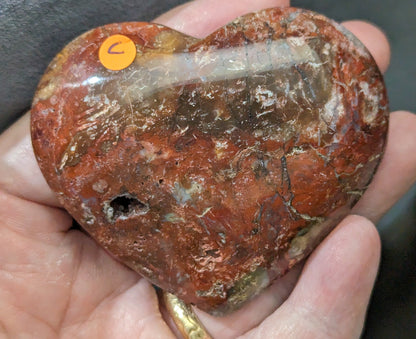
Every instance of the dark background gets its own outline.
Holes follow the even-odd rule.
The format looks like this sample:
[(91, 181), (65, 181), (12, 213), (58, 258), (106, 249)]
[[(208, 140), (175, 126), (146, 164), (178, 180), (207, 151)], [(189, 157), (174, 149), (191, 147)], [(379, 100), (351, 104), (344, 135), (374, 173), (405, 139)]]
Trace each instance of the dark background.
[[(73, 38), (91, 28), (112, 22), (133, 21), (149, 21), (158, 15), (185, 1), (181, 0), (103, 0), (0, 0), (0, 132), (29, 109), (31, 100), (37, 83), (47, 65), (59, 50)], [(396, 338), (411, 339), (416, 338), (416, 186), (378, 224), (383, 243), (382, 263), (371, 303), (363, 338)], [(293, 6), (311, 9), (322, 13), (338, 21), (360, 19), (375, 23), (385, 31), (391, 43), (392, 49), (391, 66), (385, 77), (392, 110), (416, 110), (416, 0), (346, 0), (342, 1), (326, 0), (291, 1)]]

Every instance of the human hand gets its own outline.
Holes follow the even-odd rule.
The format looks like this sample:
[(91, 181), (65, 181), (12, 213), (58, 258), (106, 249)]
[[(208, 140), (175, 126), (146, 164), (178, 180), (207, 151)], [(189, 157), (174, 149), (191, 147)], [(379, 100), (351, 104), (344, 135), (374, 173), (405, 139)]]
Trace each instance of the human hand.
[[(161, 314), (156, 293), (147, 281), (115, 260), (82, 231), (71, 229), (72, 219), (60, 206), (41, 175), (32, 150), (29, 132), (29, 118), (27, 114), (0, 137), (0, 332), (11, 337), (27, 337), (52, 338), (56, 337), (121, 338), (130, 337), (153, 338), (173, 338), (172, 322)], [(355, 215), (347, 216), (314, 252), (305, 263), (303, 269), (299, 267), (272, 285), (244, 308), (224, 318), (215, 318), (197, 310), (198, 315), (213, 337), (232, 338), (242, 335), (248, 338), (273, 337), (293, 338), (324, 337), (349, 338), (358, 337), (362, 329), (366, 309), (378, 267), (380, 244), (374, 224), (416, 180), (416, 159), (409, 156), (416, 147), (416, 116), (403, 112), (396, 112), (391, 115), (389, 138), (385, 156), (370, 187), (353, 211)], [(288, 1), (278, 0), (241, 1), (198, 0), (182, 6), (160, 17), (156, 21), (191, 35), (202, 37), (240, 15), (266, 7), (288, 6)], [(383, 72), (387, 69), (389, 58), (389, 47), (383, 34), (371, 25), (360, 22), (348, 22), (344, 24), (366, 44)]]

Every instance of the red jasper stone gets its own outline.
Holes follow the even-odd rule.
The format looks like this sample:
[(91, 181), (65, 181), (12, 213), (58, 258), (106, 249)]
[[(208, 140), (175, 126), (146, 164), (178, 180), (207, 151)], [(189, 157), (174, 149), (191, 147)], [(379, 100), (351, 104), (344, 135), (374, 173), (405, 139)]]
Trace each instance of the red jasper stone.
[[(241, 17), (200, 41), (160, 25), (149, 23), (131, 23), (113, 24), (94, 29), (73, 40), (53, 61), (40, 82), (32, 107), (32, 134), (34, 150), (43, 174), (65, 208), (98, 242), (123, 262), (158, 286), (213, 314), (223, 314), (235, 309), (305, 257), (350, 210), (366, 189), (382, 156), (388, 123), (388, 105), (382, 77), (373, 59), (363, 45), (346, 29), (323, 16), (306, 10), (288, 8), (265, 10)], [(131, 66), (118, 71), (105, 68), (98, 58), (99, 50), (105, 39), (116, 34), (125, 35), (135, 43), (137, 54)]]

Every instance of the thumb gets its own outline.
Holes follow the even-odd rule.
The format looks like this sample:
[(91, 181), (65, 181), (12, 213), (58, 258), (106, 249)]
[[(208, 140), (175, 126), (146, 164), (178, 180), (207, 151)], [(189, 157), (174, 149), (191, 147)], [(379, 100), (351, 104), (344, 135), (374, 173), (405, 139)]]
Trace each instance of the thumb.
[(343, 220), (339, 226), (333, 231), (309, 258), (298, 282), (289, 299), (260, 325), (247, 334), (250, 338), (276, 337), (291, 338), (358, 338), (362, 330), (369, 300), (377, 272), (380, 255), (380, 241), (377, 231), (374, 226), (369, 220), (362, 217), (352, 215)]

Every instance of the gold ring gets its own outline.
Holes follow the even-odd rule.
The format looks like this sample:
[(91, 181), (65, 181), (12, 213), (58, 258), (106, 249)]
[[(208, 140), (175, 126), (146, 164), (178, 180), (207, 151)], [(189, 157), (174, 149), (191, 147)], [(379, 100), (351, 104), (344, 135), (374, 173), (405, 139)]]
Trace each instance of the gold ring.
[(163, 292), (163, 297), (166, 307), (168, 311), (175, 323), (178, 329), (182, 335), (185, 339), (212, 339), (212, 338), (202, 324), (194, 312), (191, 307), (186, 304), (180, 299), (174, 295), (167, 292)]

